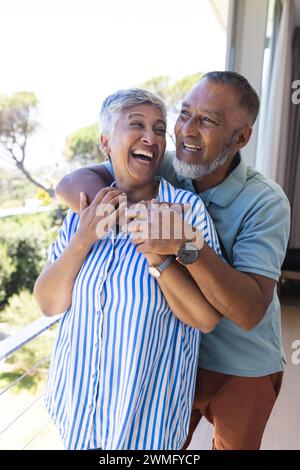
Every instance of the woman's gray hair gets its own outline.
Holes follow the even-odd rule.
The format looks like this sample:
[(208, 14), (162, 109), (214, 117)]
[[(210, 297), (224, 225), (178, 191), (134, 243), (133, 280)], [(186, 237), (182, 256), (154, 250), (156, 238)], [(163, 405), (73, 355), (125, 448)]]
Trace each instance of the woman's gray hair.
[(107, 97), (103, 102), (100, 113), (100, 132), (107, 134), (112, 134), (115, 125), (119, 118), (122, 111), (129, 108), (140, 105), (147, 104), (153, 105), (159, 108), (164, 119), (166, 119), (167, 113), (165, 105), (161, 99), (155, 94), (149, 91), (137, 88), (132, 88), (128, 89), (120, 90)]

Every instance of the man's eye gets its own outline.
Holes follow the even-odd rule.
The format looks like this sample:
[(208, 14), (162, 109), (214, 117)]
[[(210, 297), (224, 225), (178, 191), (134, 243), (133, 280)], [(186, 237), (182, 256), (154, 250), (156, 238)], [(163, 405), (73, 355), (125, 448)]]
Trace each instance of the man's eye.
[(187, 110), (182, 109), (180, 113), (181, 115), (186, 116), (189, 114)]
[(203, 117), (202, 120), (202, 122), (213, 125), (217, 125), (217, 123), (208, 117)]
[(166, 134), (166, 129), (164, 128), (156, 128), (155, 131), (156, 132), (163, 134)]

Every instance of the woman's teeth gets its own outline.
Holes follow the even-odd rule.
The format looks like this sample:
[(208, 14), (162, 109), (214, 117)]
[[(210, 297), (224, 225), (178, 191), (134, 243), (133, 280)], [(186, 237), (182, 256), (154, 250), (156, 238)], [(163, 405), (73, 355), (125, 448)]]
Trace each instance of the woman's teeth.
[(142, 150), (134, 150), (136, 151), (132, 151), (131, 153), (133, 157), (134, 158), (139, 160), (148, 161), (152, 161), (153, 157), (153, 153), (151, 152), (146, 151)]

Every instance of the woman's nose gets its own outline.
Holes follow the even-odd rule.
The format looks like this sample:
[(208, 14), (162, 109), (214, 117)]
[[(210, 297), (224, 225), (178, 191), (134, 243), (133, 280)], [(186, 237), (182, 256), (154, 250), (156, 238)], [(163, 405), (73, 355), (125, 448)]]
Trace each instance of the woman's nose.
[(145, 131), (142, 136), (141, 139), (143, 143), (150, 145), (154, 144), (156, 141), (156, 137), (155, 133), (151, 130), (145, 130)]

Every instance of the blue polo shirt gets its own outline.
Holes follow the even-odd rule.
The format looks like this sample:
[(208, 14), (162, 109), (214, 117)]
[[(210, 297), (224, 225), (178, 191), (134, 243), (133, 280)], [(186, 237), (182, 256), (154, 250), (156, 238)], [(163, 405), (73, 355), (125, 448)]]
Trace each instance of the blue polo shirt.
[[(199, 194), (214, 222), (221, 242), (223, 255), (232, 267), (240, 271), (258, 274), (278, 281), (288, 242), (290, 223), (290, 210), (288, 200), (280, 186), (251, 167), (237, 154), (237, 165), (225, 180), (219, 185)], [(282, 346), (280, 308), (277, 292), (275, 287), (272, 301), (262, 321), (250, 331), (244, 331), (233, 322), (224, 317), (213, 331), (202, 335), (199, 359), (199, 365), (203, 368), (231, 375), (256, 377), (270, 374), (282, 370), (285, 362)], [(175, 154), (169, 152), (165, 156), (159, 173), (173, 185), (196, 193), (192, 180), (177, 176), (171, 164)]]

